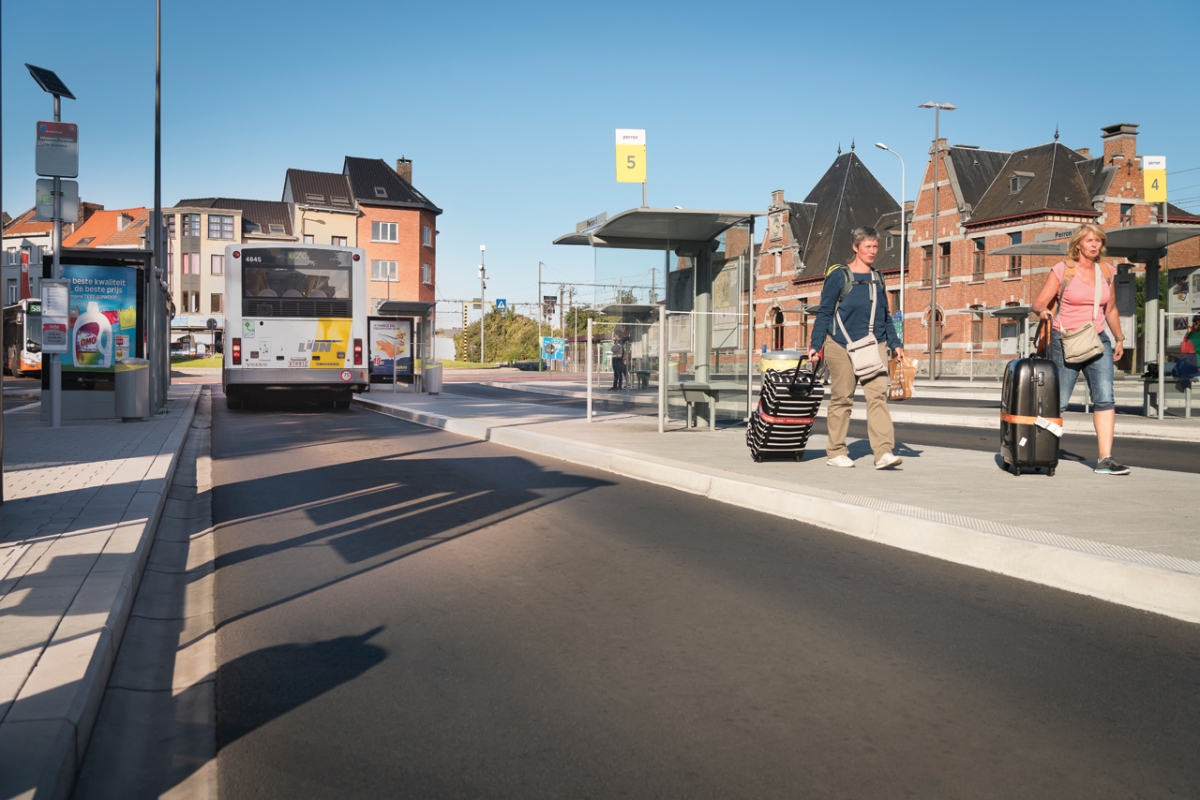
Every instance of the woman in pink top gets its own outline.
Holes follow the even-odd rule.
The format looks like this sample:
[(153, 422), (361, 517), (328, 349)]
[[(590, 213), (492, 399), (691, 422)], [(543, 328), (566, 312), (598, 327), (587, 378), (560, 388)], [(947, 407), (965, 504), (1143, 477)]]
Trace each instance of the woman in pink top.
[[(1060, 391), (1060, 411), (1065, 412), (1078, 377), (1082, 373), (1088, 385), (1094, 409), (1094, 424), (1098, 440), (1098, 460), (1094, 472), (1103, 474), (1126, 475), (1131, 471), (1112, 456), (1115, 422), (1114, 363), (1123, 356), (1123, 337), (1111, 282), (1116, 271), (1110, 265), (1099, 261), (1106, 243), (1106, 233), (1097, 225), (1089, 223), (1080, 226), (1072, 236), (1068, 249), (1068, 260), (1055, 265), (1033, 305), (1033, 310), (1044, 320), (1052, 323), (1051, 358), (1057, 366)], [(1076, 331), (1089, 322), (1093, 323), (1105, 351), (1082, 363), (1068, 364), (1063, 357), (1061, 331)], [(1098, 308), (1095, 297), (1097, 275), (1101, 281)]]

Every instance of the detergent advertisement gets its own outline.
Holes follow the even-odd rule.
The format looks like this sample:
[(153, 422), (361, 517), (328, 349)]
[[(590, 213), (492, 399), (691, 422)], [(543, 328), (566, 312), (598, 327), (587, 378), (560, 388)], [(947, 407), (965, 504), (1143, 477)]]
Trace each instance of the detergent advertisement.
[(413, 323), (411, 319), (370, 318), (369, 323), (370, 347), (370, 376), (389, 376), (393, 375), (393, 361), (395, 361), (395, 371), (397, 375), (411, 375), (413, 371), (412, 342)]
[(123, 267), (63, 264), (63, 277), (70, 282), (70, 298), (67, 352), (61, 356), (64, 371), (85, 372), (112, 372), (116, 361), (136, 354), (136, 310), (138, 270), (132, 267)]

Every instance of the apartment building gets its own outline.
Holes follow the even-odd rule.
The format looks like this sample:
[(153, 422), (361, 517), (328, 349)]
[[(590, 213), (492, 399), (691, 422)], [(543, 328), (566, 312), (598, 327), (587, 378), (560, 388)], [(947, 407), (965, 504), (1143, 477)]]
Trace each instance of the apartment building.
[(293, 229), (304, 243), (310, 243), (356, 247), (358, 239), (358, 211), (349, 182), (345, 174), (288, 169), (286, 174), (282, 200), (294, 209)]
[[(35, 209), (31, 208), (10, 221), (3, 229), (2, 275), (3, 287), (3, 305), (10, 305), (22, 298), (22, 292), (27, 291), (30, 297), (40, 297), (40, 282), (43, 270), (43, 261), (52, 259), (52, 223), (35, 219)], [(77, 227), (86, 223), (93, 213), (104, 209), (103, 205), (80, 201), (80, 222), (63, 224), (64, 244)]]
[(412, 161), (404, 158), (398, 159), (394, 170), (383, 160), (346, 156), (343, 169), (359, 212), (357, 223), (357, 246), (365, 250), (368, 273), (368, 307), (373, 313), (387, 298), (434, 302), (436, 279), (436, 219), (443, 211), (412, 186)]
[[(217, 346), (223, 337), (225, 304), (225, 246), (234, 243), (295, 242), (299, 239), (294, 233), (294, 211), (291, 204), (285, 202), (226, 198), (181, 199), (175, 206), (163, 210), (168, 238), (167, 270), (176, 313), (171, 326), (172, 342), (190, 349), (201, 342), (209, 346)], [(213, 320), (216, 330), (210, 330), (209, 320)]]

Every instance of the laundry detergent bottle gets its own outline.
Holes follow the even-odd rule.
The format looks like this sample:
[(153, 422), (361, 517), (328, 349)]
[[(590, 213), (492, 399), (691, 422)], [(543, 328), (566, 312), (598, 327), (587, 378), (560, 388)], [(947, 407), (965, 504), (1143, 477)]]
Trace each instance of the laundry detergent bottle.
[(79, 367), (103, 368), (112, 366), (113, 340), (111, 324), (106, 316), (99, 310), (97, 301), (89, 301), (85, 313), (77, 318), (73, 330), (74, 364)]

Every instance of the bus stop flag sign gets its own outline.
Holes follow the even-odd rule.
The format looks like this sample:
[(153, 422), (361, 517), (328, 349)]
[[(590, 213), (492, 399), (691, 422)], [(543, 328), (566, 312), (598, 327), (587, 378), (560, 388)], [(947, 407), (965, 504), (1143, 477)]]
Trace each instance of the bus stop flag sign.
[(1166, 156), (1143, 156), (1144, 198), (1147, 203), (1161, 203), (1167, 201), (1166, 167)]
[(37, 175), (45, 177), (78, 178), (78, 126), (73, 123), (38, 121), (36, 125), (37, 133), (35, 168)]
[(644, 129), (616, 129), (616, 164), (617, 182), (646, 183), (646, 134)]

